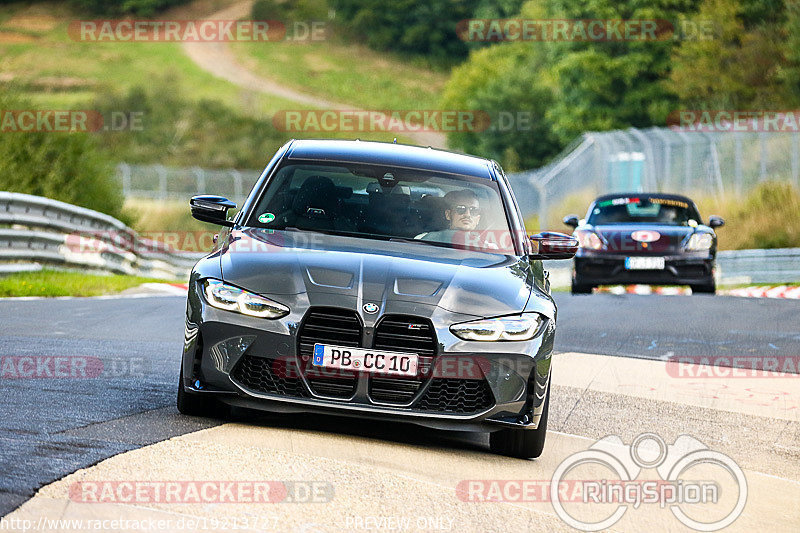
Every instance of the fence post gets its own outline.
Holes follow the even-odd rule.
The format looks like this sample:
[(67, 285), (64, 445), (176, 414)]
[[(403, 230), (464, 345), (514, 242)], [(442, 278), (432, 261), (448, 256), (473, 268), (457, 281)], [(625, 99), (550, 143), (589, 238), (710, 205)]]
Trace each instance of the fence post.
[(242, 178), (240, 172), (233, 168), (230, 172), (233, 177), (234, 181), (234, 197), (237, 203), (243, 202), (242, 182)]
[(743, 190), (742, 152), (742, 134), (739, 132), (734, 132), (734, 166), (735, 188), (736, 195), (741, 195)]
[(547, 224), (548, 210), (547, 200), (546, 187), (536, 182), (532, 182), (533, 187), (536, 189), (539, 197), (539, 230), (544, 231), (548, 229), (546, 225)]
[(681, 131), (676, 131), (683, 142), (684, 146), (684, 178), (683, 189), (684, 191), (688, 190), (691, 179), (692, 171), (691, 172), (692, 160), (692, 147), (687, 134)]
[(157, 165), (156, 169), (158, 173), (159, 177), (159, 197), (162, 201), (166, 199), (167, 193), (167, 172), (166, 168), (162, 165)]
[(792, 146), (791, 153), (791, 164), (792, 178), (795, 185), (796, 186), (800, 187), (800, 152), (800, 134), (797, 132), (793, 132), (791, 142)]
[(126, 198), (130, 196), (131, 192), (131, 170), (130, 166), (126, 163), (121, 163), (117, 165), (117, 170), (121, 176), (123, 197)]
[(635, 128), (630, 128), (628, 131), (635, 137), (639, 139), (642, 145), (645, 157), (645, 162), (644, 166), (645, 172), (643, 190), (658, 190), (658, 181), (655, 175), (655, 169), (654, 152), (650, 140), (647, 135)]
[(197, 193), (206, 193), (206, 188), (205, 171), (198, 167), (194, 167), (193, 172), (196, 178), (196, 187)]

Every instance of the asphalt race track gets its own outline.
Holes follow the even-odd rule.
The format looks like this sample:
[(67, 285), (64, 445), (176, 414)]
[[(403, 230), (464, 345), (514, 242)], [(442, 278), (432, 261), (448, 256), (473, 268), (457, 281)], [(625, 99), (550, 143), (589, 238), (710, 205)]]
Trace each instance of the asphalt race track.
[[(752, 470), (751, 497), (761, 481), (787, 484), (786, 498), (800, 490), (800, 425), (796, 397), (781, 396), (782, 406), (771, 406), (744, 396), (719, 397), (677, 400), (651, 391), (619, 390), (620, 373), (649, 371), (645, 359), (663, 361), (673, 356), (796, 356), (800, 353), (800, 305), (794, 301), (714, 296), (649, 296), (600, 294), (575, 296), (558, 292), (559, 320), (556, 347), (565, 364), (556, 364), (548, 446), (542, 459), (529, 463), (490, 455), (486, 436), (443, 432), (395, 424), (372, 424), (335, 418), (275, 416), (239, 413), (236, 423), (219, 426), (220, 421), (179, 416), (174, 406), (185, 300), (174, 295), (136, 298), (0, 300), (0, 356), (80, 356), (102, 361), (103, 373), (94, 378), (0, 378), (0, 399), (4, 415), (0, 424), (0, 516), (6, 515), (33, 496), (39, 488), (76, 471), (117, 455), (96, 467), (111, 472), (134, 449), (169, 457), (172, 447), (208, 446), (209, 434), (233, 447), (252, 442), (269, 442), (270, 453), (295, 454), (311, 448), (322, 462), (318, 470), (346, 483), (349, 475), (368, 476), (371, 464), (394, 469), (401, 480), (426, 477), (434, 498), (440, 485), (470, 477), (456, 465), (480, 470), (484, 464), (497, 466), (483, 477), (503, 477), (500, 472), (512, 473), (522, 465), (552, 465), (547, 452), (559, 445), (570, 450), (612, 433), (630, 439), (643, 429), (657, 430), (667, 439), (686, 432), (739, 460), (743, 468)], [(573, 361), (615, 366), (615, 381), (605, 389), (601, 379), (587, 378), (585, 384)], [(796, 504), (773, 515), (778, 525), (800, 521)], [(532, 510), (546, 525), (566, 527), (552, 515)], [(298, 455), (286, 455), (284, 459), (302, 472)], [(285, 519), (294, 526), (313, 522), (308, 510), (300, 523)], [(710, 402), (737, 401), (735, 407), (720, 407)], [(180, 472), (164, 470), (161, 479), (180, 476)], [(358, 529), (358, 522), (344, 522), (341, 529)], [(759, 516), (744, 514), (742, 526)], [(60, 483), (41, 491), (56, 494)], [(781, 505), (781, 498), (758, 505)], [(408, 458), (399, 467), (394, 461), (399, 456)], [(463, 524), (453, 530), (471, 530), (471, 525)], [(347, 473), (340, 472), (343, 462), (349, 465)], [(323, 513), (314, 524), (326, 521)], [(480, 512), (495, 513), (486, 506)]]

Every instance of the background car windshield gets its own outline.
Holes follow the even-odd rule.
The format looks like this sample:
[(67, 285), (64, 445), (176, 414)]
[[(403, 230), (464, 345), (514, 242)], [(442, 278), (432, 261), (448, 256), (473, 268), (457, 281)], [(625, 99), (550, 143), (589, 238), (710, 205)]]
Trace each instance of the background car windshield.
[(314, 162), (284, 165), (269, 182), (265, 193), (249, 217), (247, 225), (272, 229), (294, 228), (381, 239), (395, 238), (416, 239), (443, 246), (513, 253), (513, 242), (496, 182), (491, 179), (371, 165), (335, 165)]
[(695, 207), (685, 201), (669, 198), (651, 198), (622, 197), (600, 201), (593, 207), (588, 220), (588, 224), (599, 225), (633, 223), (646, 223), (685, 226), (700, 223), (700, 217)]

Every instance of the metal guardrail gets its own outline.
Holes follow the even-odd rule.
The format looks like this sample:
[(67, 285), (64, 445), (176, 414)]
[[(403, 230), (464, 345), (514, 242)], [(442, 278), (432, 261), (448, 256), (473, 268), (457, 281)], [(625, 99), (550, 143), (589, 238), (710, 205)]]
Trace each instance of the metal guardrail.
[(0, 191), (0, 225), (9, 226), (0, 229), (0, 272), (7, 272), (36, 269), (39, 264), (57, 265), (124, 274), (129, 274), (167, 279), (185, 278), (193, 265), (203, 254), (176, 251), (158, 242), (142, 238), (133, 230), (117, 219), (95, 211), (51, 199), (25, 194)]
[(800, 282), (800, 248), (786, 248), (782, 249), (765, 249), (721, 251), (717, 255), (717, 263), (721, 278), (721, 283), (733, 284), (738, 283), (777, 283)]
[[(203, 253), (178, 252), (152, 240), (144, 239), (117, 219), (88, 209), (41, 197), (0, 191), (0, 225), (11, 226), (0, 230), (0, 272), (30, 270), (40, 263), (61, 265), (112, 272), (170, 279), (184, 277)], [(720, 283), (783, 283), (800, 281), (800, 248), (783, 249), (720, 251), (717, 256)], [(570, 285), (571, 263), (562, 261), (545, 261), (545, 269), (549, 271), (553, 287)]]

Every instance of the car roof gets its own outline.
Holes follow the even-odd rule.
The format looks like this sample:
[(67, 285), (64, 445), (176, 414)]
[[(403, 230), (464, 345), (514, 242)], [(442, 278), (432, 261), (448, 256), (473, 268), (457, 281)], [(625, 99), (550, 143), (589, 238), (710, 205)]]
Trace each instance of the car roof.
[(483, 158), (441, 150), (401, 144), (369, 141), (327, 140), (294, 140), (285, 155), (286, 159), (375, 164), (406, 168), (422, 169), (454, 174), (459, 174), (490, 179), (495, 179), (491, 170), (492, 162)]
[(677, 200), (683, 201), (692, 205), (695, 203), (689, 198), (685, 196), (676, 194), (664, 193), (627, 192), (620, 192), (622, 193), (607, 194), (599, 196), (592, 203), (617, 198), (633, 197), (642, 198), (659, 198)]

